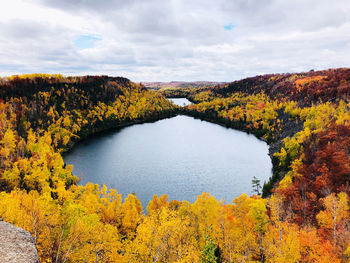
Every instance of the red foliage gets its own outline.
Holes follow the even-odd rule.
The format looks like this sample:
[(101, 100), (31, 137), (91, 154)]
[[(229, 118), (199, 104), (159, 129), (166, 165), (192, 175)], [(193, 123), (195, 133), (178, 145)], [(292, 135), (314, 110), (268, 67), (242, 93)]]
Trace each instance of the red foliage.
[(349, 184), (350, 178), (350, 127), (342, 125), (333, 125), (332, 127), (319, 133), (311, 138), (308, 142), (304, 143), (304, 152), (305, 156), (303, 164), (298, 172), (302, 175), (294, 178), (293, 185), (285, 189), (277, 190), (282, 193), (285, 198), (285, 206), (291, 209), (294, 215), (294, 220), (300, 224), (307, 222), (311, 223), (315, 221), (315, 215), (318, 213), (322, 206), (319, 200), (325, 197), (331, 193), (345, 192), (350, 194), (350, 188)]

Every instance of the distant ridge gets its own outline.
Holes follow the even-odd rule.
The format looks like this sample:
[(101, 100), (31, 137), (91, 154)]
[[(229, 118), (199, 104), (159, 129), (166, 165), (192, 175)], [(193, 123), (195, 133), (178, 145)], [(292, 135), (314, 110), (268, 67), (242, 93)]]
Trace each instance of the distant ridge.
[(149, 89), (153, 89), (158, 90), (164, 88), (195, 88), (210, 87), (225, 84), (225, 82), (220, 82), (200, 81), (189, 82), (181, 81), (172, 81), (170, 82), (141, 82), (142, 85)]

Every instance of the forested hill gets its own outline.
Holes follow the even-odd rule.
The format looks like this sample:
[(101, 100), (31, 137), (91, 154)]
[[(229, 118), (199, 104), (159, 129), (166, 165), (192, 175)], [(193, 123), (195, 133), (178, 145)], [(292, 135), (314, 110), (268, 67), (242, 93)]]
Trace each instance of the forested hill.
[[(0, 79), (0, 96), (1, 102), (10, 105), (9, 109), (15, 114), (15, 125), (11, 127), (16, 129), (20, 136), (25, 136), (29, 128), (40, 131), (55, 130), (61, 130), (65, 127), (70, 141), (75, 140), (79, 137), (84, 137), (95, 132), (133, 121), (158, 119), (172, 113), (175, 108), (166, 100), (157, 94), (148, 91), (142, 86), (135, 84), (126, 78), (102, 76), (67, 77), (60, 75), (33, 74), (29, 75), (14, 76)], [(59, 141), (63, 134), (56, 131), (55, 138)], [(68, 138), (64, 142), (57, 142), (61, 148), (66, 145)]]
[(3, 98), (19, 97), (24, 96), (29, 98), (33, 98), (33, 96), (39, 92), (49, 92), (53, 90), (66, 89), (68, 85), (72, 85), (80, 91), (85, 91), (89, 96), (96, 95), (95, 101), (100, 100), (105, 102), (109, 100), (112, 100), (119, 94), (117, 90), (123, 87), (128, 87), (130, 88), (135, 85), (128, 79), (120, 77), (101, 76), (65, 77), (59, 74), (50, 75), (48, 74), (29, 74), (27, 75), (15, 75), (11, 77), (0, 78), (0, 97)]
[[(132, 82), (125, 78), (101, 76), (69, 77), (64, 77), (60, 75), (33, 74), (9, 77), (0, 79), (0, 115), (1, 119), (0, 126), (0, 190), (10, 190), (18, 187), (28, 190), (36, 190), (41, 192), (45, 189), (55, 188), (57, 183), (61, 180), (68, 186), (76, 180), (69, 170), (64, 168), (61, 176), (52, 172), (52, 164), (46, 162), (39, 164), (51, 167), (46, 175), (40, 176), (27, 165), (23, 166), (24, 161), (36, 166), (37, 157), (45, 147), (53, 156), (72, 147), (75, 142), (99, 131), (145, 121), (153, 121), (165, 117), (172, 116), (175, 112), (175, 106), (160, 95)], [(62, 162), (62, 158), (60, 157), (55, 161)], [(54, 180), (51, 176), (59, 176)]]
[(336, 69), (332, 69), (319, 71), (312, 71), (301, 73), (271, 74), (252, 77), (222, 85), (218, 88), (213, 88), (214, 93), (226, 96), (235, 92), (242, 92), (250, 94), (255, 94), (263, 92), (271, 98), (274, 99), (284, 99), (298, 101), (302, 105), (306, 105), (310, 106), (312, 103), (327, 102), (338, 102), (341, 100), (350, 100), (350, 68), (340, 68)]

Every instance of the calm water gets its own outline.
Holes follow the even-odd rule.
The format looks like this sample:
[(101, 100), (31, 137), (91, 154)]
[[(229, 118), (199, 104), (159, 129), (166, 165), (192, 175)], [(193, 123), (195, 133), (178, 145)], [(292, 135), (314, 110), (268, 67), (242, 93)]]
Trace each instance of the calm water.
[(191, 104), (191, 102), (185, 98), (170, 98), (168, 99), (176, 104), (176, 105), (181, 106), (185, 106)]
[(81, 185), (90, 182), (104, 184), (117, 190), (124, 195), (134, 192), (141, 201), (145, 207), (155, 194), (167, 194), (169, 199), (195, 201), (197, 195), (207, 192), (226, 202), (230, 202), (242, 193), (251, 194), (251, 181), (254, 176), (262, 180), (262, 183), (270, 177), (272, 165), (268, 153), (268, 145), (252, 135), (186, 116), (179, 116), (150, 123), (136, 125), (102, 135), (77, 144), (71, 152), (64, 156), (65, 163), (74, 165), (74, 174), (82, 176)]

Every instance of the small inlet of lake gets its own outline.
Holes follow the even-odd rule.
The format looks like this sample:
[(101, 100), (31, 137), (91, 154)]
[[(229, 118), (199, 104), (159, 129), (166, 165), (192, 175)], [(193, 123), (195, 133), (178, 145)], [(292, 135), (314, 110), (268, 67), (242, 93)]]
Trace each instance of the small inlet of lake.
[[(254, 136), (246, 133), (183, 115), (150, 123), (138, 124), (115, 131), (104, 133), (79, 143), (68, 153), (64, 157), (65, 163), (74, 165), (73, 173), (81, 177), (80, 185), (90, 182), (102, 185), (106, 184), (109, 188), (114, 188), (125, 197), (131, 193), (135, 193), (145, 208), (154, 195), (168, 194), (168, 200), (186, 200), (192, 203), (203, 192), (207, 192), (222, 200), (226, 203), (230, 202), (242, 193), (252, 194), (251, 181), (255, 175), (262, 183), (268, 180), (272, 173), (272, 165), (268, 153), (268, 145)], [(175, 99), (175, 103), (182, 106), (188, 102)]]
[(185, 98), (169, 98), (169, 100), (173, 102), (175, 104), (179, 106), (186, 106), (192, 103), (187, 99)]

